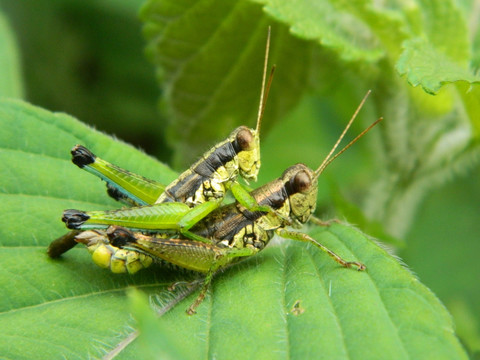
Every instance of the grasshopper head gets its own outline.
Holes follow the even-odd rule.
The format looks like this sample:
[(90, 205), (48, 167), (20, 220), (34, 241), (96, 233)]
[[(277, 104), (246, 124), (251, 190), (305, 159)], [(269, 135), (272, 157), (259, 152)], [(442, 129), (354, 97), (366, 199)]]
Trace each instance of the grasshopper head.
[(317, 177), (315, 176), (315, 172), (303, 164), (296, 164), (285, 171), (282, 176), (283, 183), (288, 194), (290, 206), (290, 217), (295, 223), (300, 224), (306, 223), (311, 215), (315, 211), (317, 198), (318, 184)]
[(256, 181), (260, 166), (260, 149), (258, 131), (242, 126), (234, 131), (231, 135), (235, 149), (237, 153), (238, 165), (240, 175), (246, 180), (251, 180)]

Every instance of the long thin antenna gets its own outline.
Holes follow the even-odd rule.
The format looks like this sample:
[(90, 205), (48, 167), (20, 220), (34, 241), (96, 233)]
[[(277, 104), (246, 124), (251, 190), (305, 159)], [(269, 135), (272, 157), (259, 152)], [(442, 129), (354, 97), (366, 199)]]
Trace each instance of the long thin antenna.
[(263, 102), (261, 110), (259, 113), (259, 117), (257, 121), (256, 133), (259, 134), (260, 128), (261, 120), (263, 117), (266, 106), (266, 104), (271, 86), (273, 79), (274, 73), (277, 65), (273, 65), (271, 69), (268, 82), (265, 91), (265, 95), (264, 100), (265, 98), (264, 104)]
[(378, 119), (369, 126), (358, 135), (349, 143), (341, 150), (331, 158), (315, 171), (315, 174), (317, 178), (325, 169), (325, 168), (350, 147), (363, 136), (377, 124), (384, 119), (381, 117)]
[(265, 56), (263, 73), (260, 100), (257, 118), (256, 132), (259, 134), (261, 122), (265, 108), (266, 100), (267, 100), (270, 87), (273, 77), (274, 69), (275, 71), (275, 65), (272, 69), (270, 74), (269, 81), (267, 86), (267, 90), (265, 90), (266, 76), (268, 64), (268, 60), (270, 47), (271, 29), (269, 25), (268, 29)]
[(371, 125), (361, 133), (353, 140), (338, 153), (332, 158), (333, 154), (342, 140), (360, 111), (371, 92), (371, 90), (369, 90), (364, 97), (361, 102), (352, 116), (350, 120), (334, 145), (331, 150), (322, 163), (315, 172), (315, 177), (318, 177), (333, 160), (335, 159), (352, 145), (367, 132), (380, 121), (383, 119), (381, 118), (379, 119)]

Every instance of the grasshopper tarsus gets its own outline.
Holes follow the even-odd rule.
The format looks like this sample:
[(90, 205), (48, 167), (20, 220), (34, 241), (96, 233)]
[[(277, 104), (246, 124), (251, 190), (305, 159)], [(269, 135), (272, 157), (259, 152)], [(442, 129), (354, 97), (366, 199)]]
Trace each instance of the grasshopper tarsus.
[(328, 227), (332, 225), (334, 223), (341, 223), (341, 221), (337, 219), (332, 219), (326, 220), (326, 221), (314, 216), (311, 216), (309, 220), (310, 221), (314, 224), (320, 226), (324, 227)]
[[(206, 275), (204, 280), (199, 294), (195, 300), (190, 306), (187, 310), (186, 312), (188, 315), (192, 315), (196, 314), (196, 308), (202, 303), (205, 298), (211, 282), (215, 273), (215, 271), (212, 267)], [(219, 267), (214, 265), (216, 264), (212, 265), (217, 268)]]
[(359, 268), (356, 270), (361, 271), (366, 271), (367, 268), (365, 264), (357, 262), (355, 262), (355, 265)]
[(71, 153), (72, 157), (72, 162), (80, 168), (82, 168), (95, 162), (96, 156), (89, 150), (85, 147), (81, 145), (75, 145), (73, 149), (72, 147)]
[(196, 314), (196, 308), (202, 303), (205, 298), (206, 294), (208, 290), (209, 284), (204, 284), (204, 285), (201, 290), (200, 293), (196, 299), (189, 307), (186, 311), (187, 315), (192, 315)]
[(365, 271), (367, 266), (362, 263), (358, 262), (346, 262), (344, 266), (348, 268), (357, 267), (357, 271)]
[(194, 304), (192, 304), (186, 311), (187, 315), (191, 316), (196, 314), (197, 313), (196, 310), (195, 310), (198, 305), (194, 306)]
[(346, 261), (332, 251), (326, 248), (322, 249), (322, 250), (326, 251), (331, 258), (335, 261), (341, 265), (346, 268), (357, 268), (357, 271), (365, 271), (367, 266), (362, 263), (355, 261)]

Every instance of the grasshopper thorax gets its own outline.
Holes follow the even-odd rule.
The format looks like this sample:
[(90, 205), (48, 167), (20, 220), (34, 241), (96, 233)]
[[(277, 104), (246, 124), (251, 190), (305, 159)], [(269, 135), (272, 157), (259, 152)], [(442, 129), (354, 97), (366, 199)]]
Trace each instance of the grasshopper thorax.
[(299, 163), (285, 170), (281, 178), (288, 197), (290, 208), (289, 219), (294, 223), (291, 225), (301, 225), (307, 222), (310, 217), (315, 210), (318, 190), (318, 182), (314, 171), (307, 167), (306, 165)]
[(237, 156), (239, 174), (245, 179), (256, 181), (259, 170), (261, 164), (260, 159), (260, 148), (258, 132), (245, 126), (240, 126), (231, 133), (230, 137), (232, 140)]

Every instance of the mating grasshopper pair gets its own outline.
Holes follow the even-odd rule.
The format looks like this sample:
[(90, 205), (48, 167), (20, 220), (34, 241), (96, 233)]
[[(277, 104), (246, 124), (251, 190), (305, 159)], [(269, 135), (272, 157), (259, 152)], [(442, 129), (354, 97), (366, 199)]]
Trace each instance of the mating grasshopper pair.
[[(65, 210), (62, 221), (73, 231), (52, 243), (49, 249), (50, 256), (58, 256), (79, 241), (88, 246), (96, 263), (115, 272), (135, 272), (150, 265), (155, 258), (184, 268), (206, 274), (200, 294), (187, 311), (191, 315), (204, 298), (215, 272), (230, 264), (255, 254), (263, 249), (275, 234), (295, 240), (310, 242), (325, 252), (344, 267), (357, 267), (359, 271), (366, 268), (362, 263), (346, 261), (308, 235), (303, 233), (287, 230), (287, 226), (299, 227), (310, 219), (316, 207), (318, 177), (332, 161), (374, 126), (380, 119), (365, 130), (333, 157), (333, 154), (364, 102), (365, 97), (331, 151), (317, 170), (313, 171), (303, 164), (297, 164), (285, 170), (281, 177), (249, 193), (236, 180), (239, 175), (247, 180), (255, 180), (260, 166), (259, 133), (264, 104), (265, 83), (269, 44), (267, 40), (262, 90), (256, 130), (239, 127), (224, 141), (206, 153), (202, 158), (170, 185), (165, 186), (118, 168), (95, 156), (84, 147), (78, 146), (72, 150), (74, 163), (107, 181), (108, 194), (135, 207), (111, 211), (84, 212), (76, 210)], [(229, 188), (236, 199), (234, 203), (220, 206)]]

